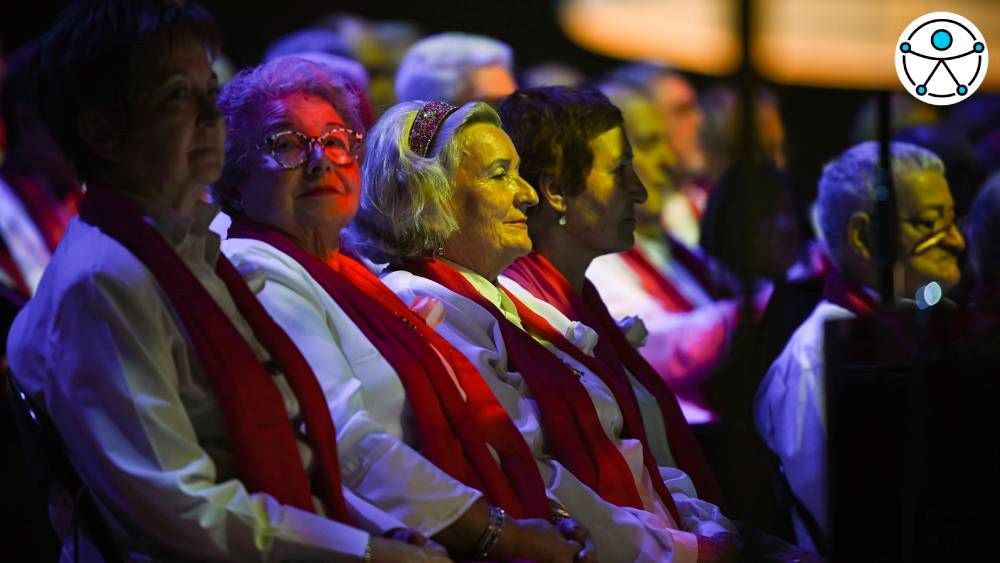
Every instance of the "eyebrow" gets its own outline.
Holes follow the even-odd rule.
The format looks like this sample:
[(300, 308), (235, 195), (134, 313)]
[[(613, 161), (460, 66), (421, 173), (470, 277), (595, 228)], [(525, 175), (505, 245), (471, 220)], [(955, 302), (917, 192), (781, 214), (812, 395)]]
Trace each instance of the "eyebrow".
[(501, 164), (509, 168), (511, 164), (511, 160), (506, 158), (500, 158), (493, 161), (486, 166), (486, 170), (491, 170), (497, 166)]
[[(293, 130), (298, 131), (297, 127), (289, 120), (283, 116), (279, 120), (271, 122), (265, 119), (264, 122), (264, 131), (269, 132), (279, 128), (283, 130)], [(332, 122), (327, 122), (323, 128), (325, 132), (335, 128), (340, 128), (347, 129), (346, 125), (342, 123)]]

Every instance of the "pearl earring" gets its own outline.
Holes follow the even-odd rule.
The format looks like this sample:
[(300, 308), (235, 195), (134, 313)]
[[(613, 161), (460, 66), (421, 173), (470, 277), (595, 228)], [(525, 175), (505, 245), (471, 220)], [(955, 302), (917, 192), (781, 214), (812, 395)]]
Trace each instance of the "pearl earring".
[(565, 215), (561, 214), (560, 214), (558, 218), (558, 225), (562, 227), (565, 227), (567, 223), (567, 219)]

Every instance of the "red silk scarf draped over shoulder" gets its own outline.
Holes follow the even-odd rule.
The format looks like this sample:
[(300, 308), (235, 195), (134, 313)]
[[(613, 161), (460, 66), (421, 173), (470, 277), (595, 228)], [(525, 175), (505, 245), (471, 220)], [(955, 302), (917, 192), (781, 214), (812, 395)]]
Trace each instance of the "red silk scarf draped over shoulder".
[(637, 380), (655, 399), (662, 415), (669, 445), (678, 467), (690, 476), (700, 497), (721, 506), (723, 499), (716, 479), (681, 410), (675, 395), (655, 370), (630, 343), (608, 310), (596, 289), (589, 281), (585, 281), (583, 295), (576, 293), (559, 270), (540, 254), (534, 253), (516, 260), (504, 273), (537, 298), (550, 304), (570, 319), (581, 322), (595, 330), (599, 337), (594, 353), (601, 363), (594, 362), (597, 372), (615, 393), (626, 422), (625, 429), (634, 438), (642, 440), (646, 450), (646, 457), (652, 459), (646, 440), (636, 397), (623, 368)]
[[(231, 227), (229, 238), (250, 238), (269, 244), (301, 265), (341, 308), (392, 367), (404, 386), (416, 423), (421, 453), (449, 475), (467, 485), (482, 491), (491, 502), (502, 507), (516, 517), (549, 518), (549, 508), (545, 486), (532, 453), (518, 430), (473, 364), (417, 315), (363, 265), (346, 254), (337, 253), (326, 262), (306, 252), (285, 235), (263, 225), (242, 220)], [(466, 395), (464, 401), (445, 365), (445, 360)], [(500, 461), (498, 466), (487, 446), (492, 447)]]
[(350, 521), (343, 495), (334, 426), (322, 391), (311, 369), (292, 342), (265, 311), (232, 264), (221, 254), (216, 263), (216, 272), (225, 284), (237, 307), (270, 357), (266, 367), (214, 299), (168, 243), (143, 217), (137, 208), (123, 196), (106, 189), (91, 188), (80, 205), (81, 218), (124, 246), (151, 272), (179, 318), (206, 376), (211, 382), (226, 423), (239, 478), (249, 491), (267, 493), (281, 503), (313, 512), (311, 482), (301, 459), (293, 427), (277, 385), (269, 372), (278, 371), (285, 376), (300, 405), (308, 436), (318, 466), (312, 482), (324, 503), (327, 516), (345, 523)]
[(455, 269), (442, 261), (428, 258), (410, 260), (402, 267), (414, 274), (434, 281), (476, 303), (490, 313), (498, 323), (506, 350), (510, 369), (521, 375), (538, 407), (540, 418), (555, 458), (585, 484), (594, 490), (606, 501), (619, 506), (643, 509), (643, 504), (626, 461), (604, 431), (588, 393), (571, 368), (526, 332), (507, 319), (503, 312), (482, 295)]

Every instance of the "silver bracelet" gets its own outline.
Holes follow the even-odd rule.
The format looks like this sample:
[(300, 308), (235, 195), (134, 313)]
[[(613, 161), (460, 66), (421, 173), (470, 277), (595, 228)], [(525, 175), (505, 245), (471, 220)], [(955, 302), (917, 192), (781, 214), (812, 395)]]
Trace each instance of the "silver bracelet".
[(502, 534), (503, 528), (506, 518), (506, 513), (502, 508), (494, 506), (490, 510), (489, 524), (481, 537), (477, 543), (474, 551), (476, 559), (485, 559), (499, 541)]

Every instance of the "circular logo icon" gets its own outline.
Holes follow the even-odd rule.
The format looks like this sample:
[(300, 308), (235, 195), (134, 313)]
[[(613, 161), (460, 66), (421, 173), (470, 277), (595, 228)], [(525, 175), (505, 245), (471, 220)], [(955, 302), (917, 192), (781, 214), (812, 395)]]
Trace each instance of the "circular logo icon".
[(949, 12), (932, 12), (919, 17), (910, 23), (898, 38), (895, 54), (895, 66), (899, 79), (907, 91), (916, 98), (929, 104), (940, 106), (952, 105), (967, 98), (976, 91), (985, 78), (988, 62), (988, 52), (984, 36), (973, 23), (960, 15)]

